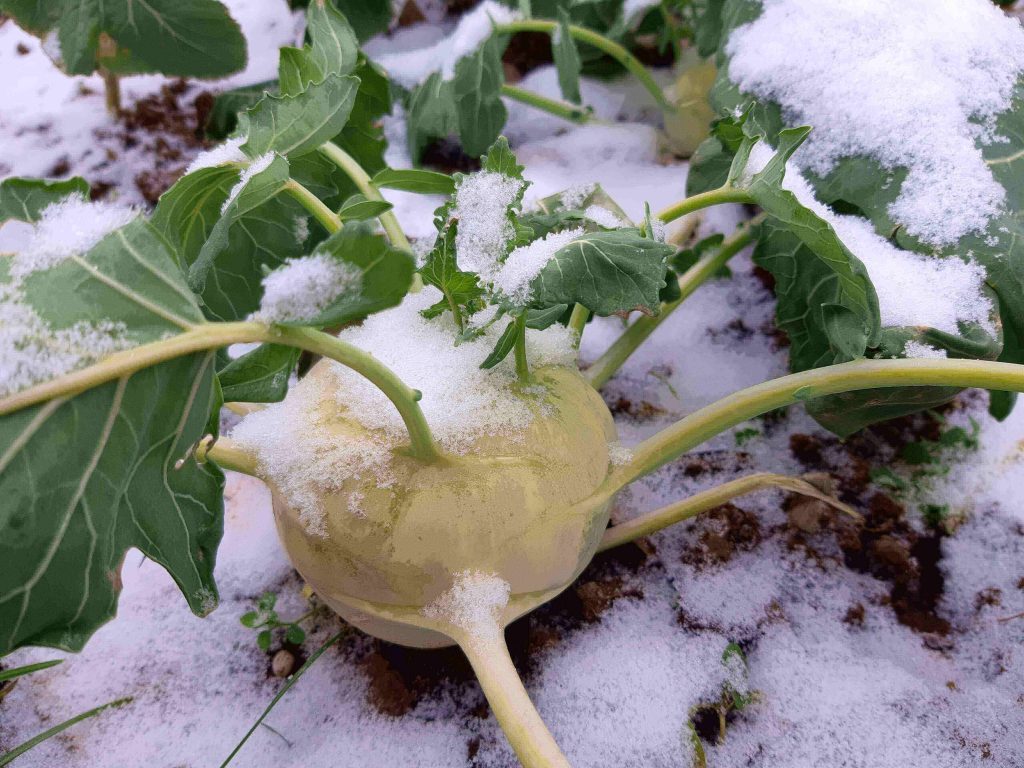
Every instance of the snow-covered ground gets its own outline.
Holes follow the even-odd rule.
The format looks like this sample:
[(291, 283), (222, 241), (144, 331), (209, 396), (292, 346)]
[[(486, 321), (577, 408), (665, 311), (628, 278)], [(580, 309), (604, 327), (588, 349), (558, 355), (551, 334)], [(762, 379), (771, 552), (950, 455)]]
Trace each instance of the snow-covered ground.
[[(893, 451), (882, 432), (839, 445), (797, 408), (721, 436), (624, 492), (614, 512), (617, 521), (751, 471), (835, 470), (842, 488), (876, 527), (861, 556), (838, 517), (784, 506), (781, 492), (759, 492), (704, 520), (674, 527), (593, 566), (563, 597), (510, 629), (510, 642), (538, 708), (576, 768), (690, 766), (692, 757), (690, 722), (697, 708), (717, 702), (733, 670), (721, 662), (727, 644), (741, 644), (756, 702), (728, 721), (724, 744), (706, 743), (708, 765), (721, 768), (1024, 766), (1024, 619), (999, 621), (1024, 611), (1023, 407), (1001, 425), (988, 418), (980, 395), (949, 416), (952, 422), (980, 421), (980, 450), (953, 457), (950, 475), (933, 483), (927, 501), (946, 501), (969, 516), (953, 535), (936, 540), (882, 502), (857, 473), (889, 464)], [(21, 680), (0, 703), (0, 752), (67, 717), (116, 697), (133, 696), (133, 703), (78, 726), (19, 758), (16, 766), (195, 768), (220, 764), (282, 684), (240, 618), (265, 591), (277, 592), (283, 618), (304, 613), (303, 585), (278, 546), (266, 490), (256, 481), (232, 474), (228, 483), (226, 532), (216, 568), (223, 603), (208, 619), (195, 619), (165, 571), (133, 552), (123, 567), (124, 588), (118, 616), (64, 664)], [(234, 762), (245, 767), (514, 766), (515, 760), (457, 652), (405, 652), (351, 631), (281, 701)], [(772, 298), (745, 253), (732, 263), (732, 276), (706, 284), (663, 325), (605, 389), (626, 446), (729, 392), (785, 372), (785, 350), (775, 345)], [(0, 26), (0, 67), (6, 84), (0, 119), (0, 174), (45, 175), (66, 158), (66, 172), (115, 185), (111, 193), (131, 203), (143, 203), (133, 179), (153, 161), (152, 147), (124, 148), (103, 108), (98, 79), (65, 77), (52, 68), (35, 40), (8, 23)], [(653, 129), (636, 121), (646, 113), (642, 97), (629, 84), (585, 83), (584, 97), (609, 124), (574, 128), (512, 103), (508, 135), (533, 187), (527, 197), (541, 197), (580, 182), (598, 182), (634, 218), (683, 197), (686, 164), (661, 156)], [(274, 75), (277, 46), (294, 42), (299, 26), (284, 0), (228, 0), (250, 41), (251, 66), (229, 84), (255, 82)], [(395, 193), (396, 214), (411, 236), (429, 236), (435, 200)], [(592, 361), (616, 336), (621, 320), (592, 322), (584, 336), (583, 357)], [(744, 211), (731, 207), (709, 211), (697, 224), (701, 233), (733, 231)], [(312, 623), (306, 654), (342, 626), (339, 619), (321, 614)], [(125, 81), (127, 101), (157, 92), (164, 80), (149, 76)], [(399, 115), (388, 122), (393, 164), (406, 162)], [(525, 86), (555, 95), (553, 71), (532, 72)], [(48, 650), (24, 650), (4, 662), (21, 663), (62, 656)], [(17, 227), (0, 229), (0, 251), (17, 246)], [(371, 50), (387, 50), (390, 40), (377, 40)]]

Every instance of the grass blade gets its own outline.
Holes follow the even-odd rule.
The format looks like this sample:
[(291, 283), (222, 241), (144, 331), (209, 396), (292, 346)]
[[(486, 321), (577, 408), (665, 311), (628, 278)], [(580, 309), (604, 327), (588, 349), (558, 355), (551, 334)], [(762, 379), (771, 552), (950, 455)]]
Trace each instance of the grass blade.
[(58, 659), (56, 660), (51, 660), (9, 669), (0, 670), (0, 682), (4, 682), (13, 679), (61, 664), (64, 660)]
[(59, 733), (84, 720), (95, 716), (107, 709), (122, 706), (133, 701), (132, 696), (115, 700), (80, 714), (41, 733), (30, 739), (4, 755), (0, 756), (0, 767), (5, 766), (29, 750), (46, 740)]
[(322, 654), (338, 641), (347, 632), (343, 630), (330, 638), (308, 658), (295, 674), (291, 676), (274, 697), (266, 708), (219, 768), (226, 768), (241, 749), (253, 733), (261, 724), (277, 703)]

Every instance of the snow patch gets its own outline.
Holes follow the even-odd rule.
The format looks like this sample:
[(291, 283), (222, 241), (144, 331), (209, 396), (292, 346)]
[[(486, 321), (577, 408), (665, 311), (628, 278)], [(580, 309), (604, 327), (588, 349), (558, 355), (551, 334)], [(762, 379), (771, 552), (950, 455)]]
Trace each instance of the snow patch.
[(502, 612), (508, 604), (510, 592), (510, 584), (495, 574), (467, 570), (455, 574), (451, 587), (423, 609), (422, 613), (428, 618), (448, 624), (467, 633), (471, 642), (499, 637), (502, 630), (500, 621)]
[(377, 57), (377, 61), (386, 71), (391, 79), (406, 88), (414, 88), (435, 72), (440, 72), (443, 79), (449, 80), (455, 75), (455, 68), (459, 60), (477, 50), (491, 35), (493, 26), (514, 21), (519, 17), (517, 12), (492, 0), (486, 0), (462, 16), (452, 34), (429, 46), (399, 53), (382, 54)]
[(263, 294), (259, 309), (251, 318), (265, 323), (286, 322), (299, 323), (311, 321), (342, 296), (359, 294), (362, 282), (362, 271), (356, 266), (322, 252), (303, 257), (290, 259), (263, 279)]
[(482, 171), (469, 175), (462, 179), (456, 191), (455, 199), (456, 203), (451, 216), (459, 222), (456, 237), (456, 249), (460, 269), (485, 274), (494, 272), (499, 261), (505, 258), (509, 244), (516, 234), (507, 212), (508, 208), (513, 205), (525, 186), (523, 181), (497, 172)]
[(225, 200), (221, 208), (221, 215), (223, 215), (230, 205), (234, 202), (245, 187), (255, 176), (268, 168), (276, 157), (275, 152), (268, 152), (252, 161), (248, 167), (241, 174), (238, 181), (232, 188), (228, 196)]
[(816, 0), (765, 0), (760, 18), (735, 30), (727, 43), (730, 77), (744, 91), (780, 103), (790, 124), (807, 124), (815, 129), (795, 157), (801, 167), (820, 175), (829, 173), (842, 158), (867, 154), (889, 170), (907, 168), (907, 176), (889, 213), (912, 234), (934, 245), (949, 245), (968, 233), (981, 231), (1004, 204), (1005, 193), (988, 168), (977, 144), (1002, 140), (993, 134), (995, 117), (1007, 109), (1019, 74), (1024, 68), (1024, 29), (988, 0), (866, 0), (831, 4)]
[(51, 204), (44, 209), (27, 246), (16, 255), (11, 266), (11, 274), (18, 278), (34, 272), (51, 269), (72, 256), (86, 253), (109, 234), (131, 222), (139, 214), (135, 208), (104, 202), (91, 202), (78, 195), (74, 195)]
[(224, 142), (210, 149), (199, 154), (186, 169), (185, 176), (202, 169), (215, 167), (230, 163), (243, 163), (247, 161), (247, 156), (242, 152), (241, 147), (246, 141), (246, 137), (242, 136), (228, 139)]
[(532, 295), (532, 282), (558, 251), (584, 234), (584, 229), (580, 227), (557, 232), (553, 232), (527, 245), (514, 249), (505, 261), (496, 272), (493, 268), (481, 274), (487, 279), (492, 280), (495, 288), (518, 305), (523, 306), (529, 303)]

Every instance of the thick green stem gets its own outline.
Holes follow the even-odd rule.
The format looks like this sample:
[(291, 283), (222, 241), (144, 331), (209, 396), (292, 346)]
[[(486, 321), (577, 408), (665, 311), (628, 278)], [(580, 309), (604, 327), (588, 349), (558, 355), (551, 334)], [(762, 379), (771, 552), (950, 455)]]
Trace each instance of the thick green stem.
[(343, 225), (341, 219), (314, 194), (298, 182), (290, 179), (282, 189), (297, 201), (324, 226), (327, 231), (332, 234), (340, 231)]
[(719, 249), (703, 257), (678, 278), (680, 297), (674, 301), (662, 304), (659, 314), (655, 316), (642, 316), (630, 325), (584, 374), (587, 379), (598, 390), (613, 376), (640, 345), (701, 285), (709, 279), (737, 253), (753, 241), (752, 229), (756, 221), (752, 221), (723, 242)]
[(457, 639), (474, 670), (495, 716), (524, 768), (572, 768), (535, 708), (512, 662), (501, 630), (496, 627), (494, 632), (482, 633), (470, 638)]
[(583, 107), (559, 100), (549, 98), (533, 92), (508, 84), (503, 84), (501, 88), (502, 95), (512, 99), (526, 104), (568, 121), (579, 124), (590, 122), (592, 118), (591, 112)]
[[(338, 146), (332, 142), (327, 142), (320, 147), (320, 152), (339, 167), (353, 182), (367, 200), (385, 201), (381, 193), (373, 183), (370, 177), (354, 158)], [(396, 247), (411, 252), (412, 248), (393, 212), (389, 210), (379, 215), (379, 219), (391, 243)]]
[(610, 497), (620, 489), (727, 429), (766, 412), (798, 402), (804, 402), (829, 395), (868, 389), (912, 386), (974, 387), (1000, 391), (1024, 392), (1024, 365), (986, 361), (951, 359), (906, 359), (902, 360), (862, 360), (810, 370), (782, 377), (739, 391), (693, 413), (636, 446), (630, 461), (614, 470), (593, 497)]
[(515, 319), (516, 331), (516, 336), (514, 350), (515, 365), (517, 376), (520, 382), (525, 384), (530, 382), (530, 374), (526, 351), (526, 321), (525, 314)]
[[(591, 30), (571, 24), (568, 31), (574, 39), (592, 46), (613, 58), (638, 79), (663, 110), (674, 111), (675, 107), (666, 98), (660, 87), (642, 63), (623, 46)], [(510, 34), (518, 32), (540, 32), (552, 34), (558, 29), (559, 23), (555, 21), (529, 19), (494, 25), (497, 34)]]
[(568, 326), (574, 333), (574, 343), (577, 350), (579, 348), (583, 332), (590, 314), (589, 310), (581, 304), (577, 303), (573, 307)]
[(254, 477), (260, 477), (256, 459), (248, 452), (239, 447), (236, 443), (228, 438), (221, 436), (215, 440), (211, 437), (204, 438), (197, 446), (195, 450), (195, 460), (201, 464), (208, 460), (212, 460), (221, 468), (234, 471)]
[(805, 480), (780, 474), (759, 473), (725, 483), (610, 528), (605, 532), (597, 551), (601, 552), (635, 540), (719, 506), (738, 496), (768, 488), (778, 488), (817, 499), (859, 519), (860, 515), (848, 506), (829, 496)]
[(71, 396), (162, 362), (195, 352), (224, 347), (237, 343), (259, 342), (288, 345), (329, 358), (349, 367), (369, 380), (387, 396), (397, 408), (409, 432), (413, 455), (424, 461), (435, 461), (440, 455), (418, 403), (421, 393), (409, 387), (392, 371), (377, 360), (374, 356), (327, 333), (312, 328), (272, 326), (254, 322), (206, 323), (195, 326), (177, 336), (113, 354), (96, 364), (0, 399), (0, 416), (46, 401)]
[(664, 209), (656, 214), (657, 218), (666, 223), (673, 221), (695, 211), (716, 205), (730, 203), (750, 204), (754, 202), (747, 191), (739, 188), (728, 186), (718, 188), (694, 195), (678, 202)]

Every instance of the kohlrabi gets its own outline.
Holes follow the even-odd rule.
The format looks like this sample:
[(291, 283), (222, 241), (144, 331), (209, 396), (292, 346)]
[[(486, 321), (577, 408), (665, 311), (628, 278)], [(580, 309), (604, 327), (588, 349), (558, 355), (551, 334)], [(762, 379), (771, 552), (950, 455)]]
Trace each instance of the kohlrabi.
[[(24, 250), (0, 262), (0, 631), (0, 654), (29, 643), (76, 650), (115, 612), (124, 552), (134, 546), (168, 569), (198, 615), (217, 607), (213, 568), (223, 523), (223, 468), (258, 476), (272, 488), (275, 519), (285, 552), (322, 600), (358, 628), (391, 641), (424, 647), (455, 643), (465, 650), (502, 727), (525, 766), (566, 766), (567, 762), (530, 702), (503, 644), (505, 625), (566, 589), (597, 552), (632, 540), (760, 487), (780, 487), (842, 506), (803, 480), (764, 473), (742, 478), (608, 529), (609, 509), (618, 491), (717, 434), (770, 409), (885, 388), (978, 386), (1001, 391), (1024, 391), (1024, 365), (969, 359), (882, 359), (877, 296), (841, 233), (856, 231), (814, 201), (788, 163), (808, 130), (779, 130), (767, 141), (750, 109), (720, 122), (694, 166), (706, 189), (636, 223), (599, 187), (575, 187), (525, 208), (523, 171), (504, 139), (493, 142), (472, 175), (365, 168), (359, 162), (388, 82), (361, 53), (346, 19), (326, 1), (310, 2), (308, 44), (281, 56), (280, 94), (266, 96), (240, 116), (235, 136), (197, 161), (163, 197), (150, 220), (116, 204), (87, 204), (81, 182), (4, 181), (0, 211), (36, 227)], [(628, 450), (618, 444), (613, 420), (598, 391), (663, 318), (767, 227), (825, 263), (844, 290), (818, 313), (843, 363), (815, 367), (741, 391), (703, 408)], [(727, 202), (757, 205), (764, 211), (730, 236), (682, 254), (663, 240), (664, 224), (698, 209)], [(380, 187), (448, 195), (435, 217), (436, 237), (415, 255)], [(592, 367), (579, 371), (576, 350), (589, 316), (641, 315)], [(496, 31), (555, 30), (589, 41), (564, 20), (506, 20)], [(225, 400), (247, 414), (229, 437), (218, 437), (218, 415)], [(317, 360), (296, 379), (301, 351)]]

